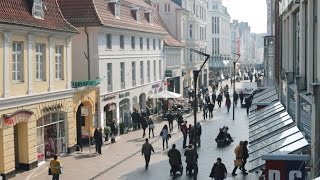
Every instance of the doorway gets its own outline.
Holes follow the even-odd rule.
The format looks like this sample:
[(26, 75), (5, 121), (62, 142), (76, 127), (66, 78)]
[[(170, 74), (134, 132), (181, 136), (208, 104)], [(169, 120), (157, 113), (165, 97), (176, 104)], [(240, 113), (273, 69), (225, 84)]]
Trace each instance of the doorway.
[(83, 116), (81, 116), (81, 107), (83, 106), (82, 102), (78, 107), (76, 114), (76, 128), (77, 136), (76, 134), (77, 138), (77, 146), (76, 151), (80, 151), (79, 147), (80, 148), (84, 147), (83, 146), (82, 133), (82, 126), (84, 126), (85, 121), (85, 117)]
[(14, 145), (15, 149), (14, 147), (15, 159), (15, 166), (16, 170), (19, 169), (19, 126), (18, 128), (19, 124), (16, 124), (14, 127)]

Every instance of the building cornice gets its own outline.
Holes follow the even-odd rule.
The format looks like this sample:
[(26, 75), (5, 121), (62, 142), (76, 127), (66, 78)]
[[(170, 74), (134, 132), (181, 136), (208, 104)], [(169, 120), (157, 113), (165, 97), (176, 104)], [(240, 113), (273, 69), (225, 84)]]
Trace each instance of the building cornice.
[(133, 58), (149, 58), (153, 57), (160, 58), (165, 56), (161, 54), (122, 54), (118, 53), (120, 54), (108, 55), (99, 55), (99, 60), (110, 59), (116, 59)]
[(29, 95), (18, 97), (12, 97), (8, 98), (0, 99), (0, 110), (3, 110), (18, 107), (36, 104), (46, 102), (62, 99), (69, 98), (73, 97), (74, 89), (68, 89), (66, 90), (58, 91), (42, 93), (37, 94)]
[(132, 87), (125, 89), (123, 89), (111, 92), (106, 92), (108, 93), (99, 92), (101, 93), (100, 96), (101, 97), (103, 97), (107, 95), (115, 95), (122, 92), (131, 90), (139, 88), (144, 87), (155, 84), (163, 82), (161, 81), (163, 80), (159, 80), (157, 81), (145, 84)]

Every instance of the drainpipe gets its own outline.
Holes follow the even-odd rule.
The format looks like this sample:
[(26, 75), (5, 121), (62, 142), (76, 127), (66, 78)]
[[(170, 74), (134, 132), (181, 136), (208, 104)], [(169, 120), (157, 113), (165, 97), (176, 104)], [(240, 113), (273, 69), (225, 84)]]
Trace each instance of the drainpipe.
[(89, 40), (89, 36), (87, 27), (84, 27), (84, 31), (87, 37), (87, 54), (85, 51), (84, 54), (87, 60), (88, 66), (88, 70), (87, 68), (88, 72), (88, 80), (89, 80), (91, 79), (90, 74), (90, 51)]

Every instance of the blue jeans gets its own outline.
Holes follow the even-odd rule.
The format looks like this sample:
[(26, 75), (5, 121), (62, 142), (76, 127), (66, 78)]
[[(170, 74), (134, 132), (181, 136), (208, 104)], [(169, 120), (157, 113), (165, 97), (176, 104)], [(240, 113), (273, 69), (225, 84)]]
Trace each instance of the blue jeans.
[(53, 174), (52, 176), (52, 180), (59, 180), (59, 174)]

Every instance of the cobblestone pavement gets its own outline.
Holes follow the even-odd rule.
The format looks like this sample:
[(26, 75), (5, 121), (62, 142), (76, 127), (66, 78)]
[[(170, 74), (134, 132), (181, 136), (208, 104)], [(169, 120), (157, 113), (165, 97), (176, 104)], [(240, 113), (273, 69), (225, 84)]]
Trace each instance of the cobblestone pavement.
[[(141, 155), (141, 148), (144, 141), (142, 137), (142, 130), (131, 132), (127, 134), (121, 135), (116, 144), (109, 144), (104, 146), (102, 150), (102, 155), (98, 155), (94, 153), (89, 153), (86, 151), (80, 152), (76, 152), (60, 159), (63, 166), (63, 173), (59, 179), (66, 180), (74, 179), (81, 180), (95, 179), (104, 180), (114, 180), (118, 179), (129, 180), (136, 180), (145, 179), (160, 180), (173, 179), (169, 175), (170, 166), (168, 162), (167, 154), (168, 150), (162, 151), (162, 141), (159, 133), (165, 122), (156, 122), (155, 137), (150, 139), (155, 151), (151, 158), (149, 170), (145, 170), (144, 165), (144, 159)], [(248, 140), (248, 125), (246, 111), (238, 106), (235, 110), (235, 120), (232, 120), (232, 107), (228, 114), (224, 104), (221, 109), (216, 107), (214, 111), (214, 118), (204, 121), (202, 117), (202, 113), (197, 113), (197, 119), (201, 122), (203, 131), (201, 139), (203, 145), (198, 149), (199, 157), (198, 167), (199, 166), (198, 180), (209, 179), (210, 170), (217, 157), (221, 157), (223, 162), (226, 166), (229, 173), (227, 180), (238, 180), (242, 179), (249, 180), (254, 180), (258, 179), (257, 174), (250, 174), (244, 177), (238, 169), (238, 176), (232, 178), (230, 174), (233, 168), (233, 161), (235, 157), (234, 153), (234, 149), (240, 140)], [(13, 180), (40, 180), (52, 179), (47, 174), (48, 162), (33, 170), (18, 174)], [(223, 148), (217, 148), (216, 144), (214, 140), (218, 133), (218, 129), (225, 125), (229, 126), (229, 131), (235, 140), (231, 145)], [(175, 126), (169, 144), (169, 150), (173, 143), (177, 143), (177, 147), (183, 155), (182, 143), (182, 135)], [(178, 176), (174, 179), (192, 179), (192, 176), (187, 176), (184, 171), (183, 176)], [(185, 118), (188, 122), (193, 124), (193, 114), (191, 113)], [(185, 157), (182, 158), (185, 171)]]

